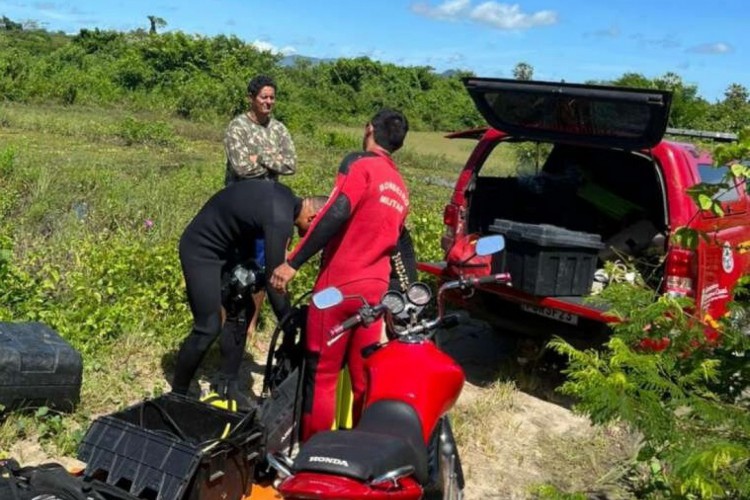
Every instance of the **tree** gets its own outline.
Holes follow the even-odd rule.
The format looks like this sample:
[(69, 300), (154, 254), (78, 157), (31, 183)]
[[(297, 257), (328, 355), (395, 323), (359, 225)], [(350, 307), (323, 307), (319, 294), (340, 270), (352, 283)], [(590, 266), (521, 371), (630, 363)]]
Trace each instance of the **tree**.
[(750, 93), (747, 88), (740, 84), (732, 83), (726, 90), (724, 94), (726, 98), (721, 102), (717, 103), (714, 108), (718, 119), (722, 124), (725, 129), (732, 131), (739, 131), (750, 126)]
[(657, 89), (672, 91), (672, 103), (670, 115), (670, 125), (679, 128), (702, 128), (711, 124), (706, 124), (703, 119), (708, 111), (708, 103), (703, 99), (698, 96), (698, 90), (696, 85), (686, 84), (680, 76), (672, 72), (668, 72), (652, 81)]
[(163, 18), (152, 15), (149, 15), (148, 18), (150, 23), (150, 27), (149, 34), (157, 34), (157, 28), (161, 28), (166, 27), (167, 23)]
[(534, 67), (529, 64), (525, 62), (520, 62), (516, 64), (513, 70), (513, 75), (515, 79), (520, 80), (533, 80)]
[(745, 86), (737, 83), (731, 83), (727, 88), (724, 93), (725, 99), (726, 104), (736, 104), (743, 105), (748, 104), (748, 100), (750, 96), (750, 94)]
[(23, 28), (22, 24), (13, 21), (5, 16), (0, 17), (0, 28), (1, 28), (7, 31), (21, 31)]
[(654, 88), (654, 83), (643, 75), (639, 73), (625, 73), (619, 78), (610, 83), (613, 85), (625, 87), (640, 88)]

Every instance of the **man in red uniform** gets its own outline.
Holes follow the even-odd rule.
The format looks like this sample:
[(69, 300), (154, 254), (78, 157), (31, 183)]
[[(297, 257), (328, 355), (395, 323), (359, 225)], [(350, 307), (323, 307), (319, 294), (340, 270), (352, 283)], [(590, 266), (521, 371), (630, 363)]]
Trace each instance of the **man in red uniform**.
[(301, 265), (323, 248), (321, 268), (315, 284), (314, 292), (332, 286), (338, 287), (347, 299), (339, 306), (324, 311), (310, 305), (307, 326), (305, 388), (303, 407), (302, 436), (303, 442), (317, 432), (330, 429), (334, 419), (337, 376), (346, 359), (352, 382), (354, 420), (359, 419), (364, 401), (365, 381), (361, 349), (380, 340), (382, 326), (380, 320), (368, 326), (359, 326), (330, 346), (326, 345), (331, 328), (354, 315), (361, 304), (360, 296), (372, 304), (378, 303), (388, 288), (391, 269), (390, 259), (404, 226), (409, 207), (408, 191), (390, 155), (402, 146), (408, 127), (407, 119), (398, 111), (384, 109), (377, 113), (365, 127), (362, 152), (348, 154), (341, 163), (332, 194), (312, 224), (309, 231), (282, 265), (274, 270), (269, 283), (278, 290), (284, 290)]

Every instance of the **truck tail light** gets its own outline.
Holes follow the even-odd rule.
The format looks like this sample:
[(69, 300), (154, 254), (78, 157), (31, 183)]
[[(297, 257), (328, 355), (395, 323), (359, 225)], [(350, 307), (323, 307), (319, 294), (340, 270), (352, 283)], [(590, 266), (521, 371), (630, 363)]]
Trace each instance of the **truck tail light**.
[(459, 220), (459, 207), (453, 203), (449, 203), (444, 209), (443, 218), (444, 225), (445, 225), (443, 237), (441, 239), (441, 247), (447, 253), (453, 244)]
[(450, 202), (444, 209), (443, 217), (443, 221), (445, 225), (451, 228), (455, 228), (458, 222), (458, 206)]
[(691, 297), (695, 296), (694, 284), (697, 272), (697, 264), (695, 252), (690, 250), (673, 248), (669, 250), (665, 267), (665, 293), (675, 296), (687, 296)]

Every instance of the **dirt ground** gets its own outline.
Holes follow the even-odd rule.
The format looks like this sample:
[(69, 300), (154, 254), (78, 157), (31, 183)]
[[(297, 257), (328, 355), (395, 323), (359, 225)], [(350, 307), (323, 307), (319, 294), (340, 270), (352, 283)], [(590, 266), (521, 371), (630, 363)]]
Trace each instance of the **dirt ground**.
[(453, 412), (454, 427), (459, 445), (466, 481), (465, 496), (466, 500), (495, 498), (500, 499), (519, 499), (534, 498), (533, 489), (543, 484), (553, 485), (564, 491), (587, 491), (592, 498), (629, 498), (616, 482), (620, 465), (637, 453), (638, 439), (618, 427), (599, 428), (592, 426), (586, 418), (574, 414), (569, 408), (571, 403), (554, 391), (555, 384), (561, 382), (561, 376), (543, 359), (519, 362), (518, 337), (494, 331), (483, 323), (475, 321), (443, 334), (439, 340), (441, 347), (462, 365), (467, 375), (467, 383)]
[[(617, 484), (618, 466), (637, 452), (637, 439), (617, 427), (595, 428), (584, 418), (573, 414), (569, 408), (569, 402), (554, 392), (555, 379), (541, 362), (534, 361), (524, 364), (518, 361), (517, 337), (493, 331), (483, 322), (473, 321), (468, 324), (443, 333), (438, 338), (439, 345), (462, 365), (467, 376), (467, 383), (451, 415), (453, 428), (458, 442), (466, 481), (465, 496), (467, 500), (492, 499), (519, 499), (534, 498), (534, 488), (549, 483), (565, 491), (588, 491), (592, 498), (623, 499), (628, 497)], [(51, 457), (34, 440), (27, 440), (16, 443), (9, 453), (22, 464), (29, 465), (53, 460), (73, 469), (86, 465), (70, 457)], [(244, 368), (257, 384), (260, 380), (265, 355), (256, 351), (255, 362), (245, 363)]]

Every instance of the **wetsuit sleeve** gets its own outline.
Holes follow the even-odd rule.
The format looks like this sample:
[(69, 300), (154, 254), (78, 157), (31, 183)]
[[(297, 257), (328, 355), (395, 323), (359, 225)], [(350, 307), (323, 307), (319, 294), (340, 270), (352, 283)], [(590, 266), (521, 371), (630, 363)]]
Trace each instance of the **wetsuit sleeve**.
[(401, 231), (396, 248), (391, 256), (391, 271), (389, 289), (404, 292), (410, 284), (416, 282), (418, 277), (417, 272), (416, 258), (412, 240), (408, 230), (405, 226)]
[(290, 300), (286, 295), (281, 294), (272, 287), (269, 282), (270, 273), (284, 262), (287, 243), (293, 232), (293, 206), (276, 196), (274, 198), (273, 217), (264, 227), (264, 241), (266, 268), (267, 273), (265, 286), (269, 301), (277, 319), (281, 320), (291, 308)]
[(365, 169), (354, 162), (362, 156), (362, 153), (347, 156), (342, 163), (333, 191), (328, 202), (318, 214), (305, 237), (298, 244), (288, 259), (289, 265), (295, 269), (299, 269), (303, 264), (324, 247), (339, 231), (349, 219), (351, 215), (368, 189), (369, 180)]

